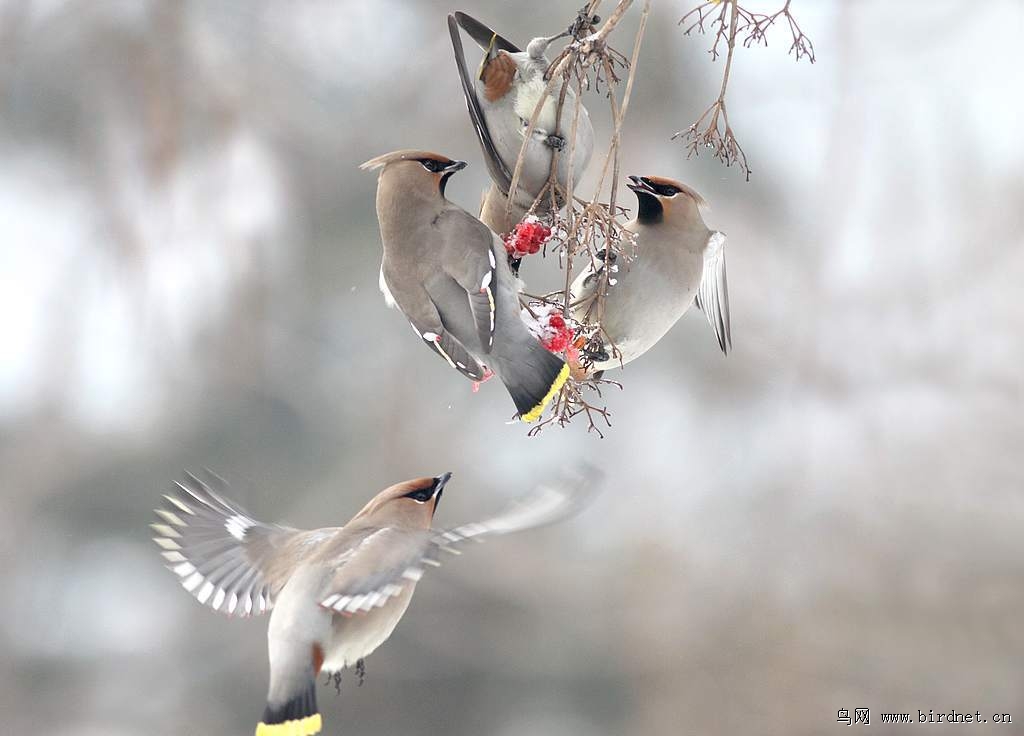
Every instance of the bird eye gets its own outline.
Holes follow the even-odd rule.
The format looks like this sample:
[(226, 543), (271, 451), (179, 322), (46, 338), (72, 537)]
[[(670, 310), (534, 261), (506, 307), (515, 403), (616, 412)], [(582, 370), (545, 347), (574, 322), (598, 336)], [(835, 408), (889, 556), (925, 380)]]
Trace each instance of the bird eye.
[(433, 173), (437, 173), (443, 170), (446, 165), (434, 159), (425, 159), (420, 162), (426, 170)]
[(432, 498), (434, 492), (432, 487), (428, 487), (405, 494), (405, 498), (410, 498), (419, 503), (424, 503), (428, 501)]
[(662, 196), (671, 197), (679, 193), (681, 190), (674, 186), (665, 184), (659, 184), (654, 187), (658, 193), (662, 195)]

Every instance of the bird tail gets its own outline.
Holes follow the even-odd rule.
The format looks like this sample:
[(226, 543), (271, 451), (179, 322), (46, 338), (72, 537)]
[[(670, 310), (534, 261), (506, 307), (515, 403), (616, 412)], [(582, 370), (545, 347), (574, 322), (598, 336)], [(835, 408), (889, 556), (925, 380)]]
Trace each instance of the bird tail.
[(306, 688), (283, 705), (278, 707), (267, 704), (262, 720), (256, 728), (255, 736), (312, 736), (321, 732), (322, 719), (316, 704), (315, 681), (311, 677)]
[(537, 420), (553, 397), (559, 392), (569, 376), (569, 365), (542, 346), (539, 341), (527, 333), (525, 342), (519, 345), (520, 350), (514, 360), (495, 356), (495, 371), (505, 385), (515, 404), (522, 421), (529, 423)]

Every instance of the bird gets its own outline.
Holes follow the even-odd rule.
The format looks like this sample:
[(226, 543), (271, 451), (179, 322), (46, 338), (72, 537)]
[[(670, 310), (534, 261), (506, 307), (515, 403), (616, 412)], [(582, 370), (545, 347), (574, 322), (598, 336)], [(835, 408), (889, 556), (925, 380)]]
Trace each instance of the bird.
[[(590, 160), (594, 144), (594, 132), (587, 109), (581, 103), (576, 121), (575, 145), (568, 140), (573, 128), (577, 95), (568, 83), (560, 117), (557, 109), (562, 87), (556, 85), (542, 107), (524, 154), (524, 160), (510, 216), (506, 211), (514, 170), (531, 119), (548, 82), (544, 75), (550, 64), (546, 54), (551, 43), (569, 33), (533, 38), (524, 51), (479, 21), (461, 11), (447, 17), (458, 72), (471, 121), (481, 146), (492, 183), (482, 196), (480, 219), (499, 235), (507, 233), (524, 217), (549, 180), (553, 158), (558, 151), (557, 182), (563, 193), (567, 187), (572, 153), (573, 180), (578, 183)], [(477, 74), (470, 76), (459, 29), (464, 29), (485, 53)], [(535, 211), (542, 215), (551, 211), (551, 197), (545, 192)], [(565, 198), (556, 196), (559, 210)]]
[[(603, 347), (596, 352), (591, 369), (595, 373), (629, 363), (653, 347), (694, 303), (704, 313), (714, 332), (721, 351), (727, 355), (732, 343), (724, 247), (726, 235), (707, 228), (700, 211), (706, 204), (704, 198), (690, 187), (677, 181), (659, 176), (630, 176), (627, 186), (636, 194), (638, 201), (637, 216), (622, 227), (636, 237), (637, 258), (627, 266), (615, 263), (614, 254), (603, 251), (578, 274), (570, 288), (574, 319), (584, 323), (601, 323)], [(598, 305), (597, 292), (602, 280), (609, 284), (602, 305)]]
[(363, 170), (379, 170), (376, 205), (383, 248), (379, 285), (388, 306), (395, 306), (409, 319), (417, 336), (461, 374), (478, 383), (496, 374), (506, 387), (523, 422), (534, 422), (570, 376), (567, 363), (547, 350), (526, 328), (520, 315), (518, 280), (511, 273), (502, 241), (479, 220), (444, 197), (446, 182), (467, 163), (428, 151), (400, 150), (379, 156), (360, 165)]
[(428, 567), (439, 566), (443, 553), (460, 554), (459, 546), (470, 540), (526, 530), (558, 521), (578, 511), (601, 483), (602, 473), (591, 467), (582, 466), (559, 482), (539, 486), (504, 511), (488, 520), (432, 531), (433, 519), (451, 473), (402, 481), (379, 492), (346, 525), (307, 531), (258, 521), (224, 494), (227, 484), (210, 470), (203, 479), (188, 472), (155, 512), (159, 521), (150, 525), (167, 567), (200, 604), (229, 616), (253, 617), (270, 611), (268, 628), (269, 684), (265, 710), (255, 730), (256, 736), (308, 736), (321, 732), (322, 720), (314, 690), (318, 674), (333, 673), (336, 686), (345, 667), (363, 668), (363, 660), (388, 639), (405, 612), (418, 582)]

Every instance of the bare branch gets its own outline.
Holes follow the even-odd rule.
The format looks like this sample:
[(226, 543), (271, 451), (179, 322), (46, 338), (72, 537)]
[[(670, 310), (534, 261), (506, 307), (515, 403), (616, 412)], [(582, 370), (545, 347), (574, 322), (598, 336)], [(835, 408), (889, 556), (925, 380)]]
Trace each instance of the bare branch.
[(720, 54), (720, 44), (726, 44), (727, 52), (719, 96), (694, 123), (684, 130), (677, 131), (671, 139), (682, 137), (687, 145), (688, 157), (698, 155), (700, 147), (711, 149), (713, 155), (728, 167), (738, 163), (748, 181), (751, 173), (745, 154), (730, 126), (725, 100), (736, 43), (739, 36), (745, 34), (741, 44), (745, 47), (760, 44), (767, 46), (767, 32), (781, 16), (787, 21), (792, 40), (788, 53), (793, 53), (797, 61), (806, 57), (812, 64), (816, 60), (813, 43), (802, 31), (789, 10), (792, 0), (787, 0), (780, 10), (770, 15), (752, 12), (739, 5), (738, 0), (710, 0), (699, 5), (684, 15), (677, 24), (684, 27), (684, 36), (696, 31), (703, 34), (714, 31), (714, 39), (709, 52), (714, 62)]
[(767, 32), (780, 16), (786, 20), (791, 37), (791, 42), (788, 52), (794, 54), (796, 61), (806, 58), (813, 64), (816, 60), (813, 44), (809, 38), (803, 33), (789, 9), (792, 0), (787, 0), (783, 8), (771, 15), (759, 14), (753, 14), (748, 28), (740, 29), (748, 33), (742, 44), (748, 48), (752, 45), (759, 44), (768, 45)]
[[(600, 324), (605, 296), (614, 279), (609, 279), (610, 265), (618, 259), (625, 264), (633, 255), (633, 237), (622, 229), (623, 209), (616, 204), (621, 134), (637, 70), (637, 61), (650, 11), (651, 0), (645, 0), (630, 59), (612, 48), (606, 40), (633, 4), (631, 0), (620, 0), (600, 28), (595, 28), (600, 21), (593, 13), (600, 1), (593, 0), (581, 9), (569, 30), (572, 40), (552, 61), (544, 75), (548, 83), (525, 128), (524, 141), (514, 168), (506, 212), (510, 214), (522, 171), (525, 149), (547, 98), (558, 90), (556, 113), (557, 129), (572, 115), (567, 148), (554, 151), (547, 182), (532, 203), (528, 214), (542, 212), (553, 232), (550, 247), (565, 272), (561, 291), (541, 297), (524, 297), (524, 309), (535, 318), (556, 308), (573, 330), (573, 343), (565, 350), (572, 374), (540, 423), (531, 430), (531, 437), (547, 426), (564, 426), (577, 416), (587, 417), (588, 429), (603, 437), (601, 429), (611, 425), (608, 409), (592, 402), (602, 400), (601, 386), (618, 383), (592, 379), (592, 355), (605, 350), (608, 344)], [(582, 109), (583, 92), (594, 89), (606, 96), (613, 126), (593, 193), (589, 198), (578, 197), (572, 165), (565, 181), (558, 180), (559, 160), (564, 155), (575, 161), (576, 141)], [(586, 310), (583, 324), (571, 319), (577, 307), (570, 294), (575, 259), (586, 258), (600, 275), (596, 296)], [(628, 70), (620, 100), (623, 68)], [(566, 99), (573, 99), (571, 110), (565, 108)]]

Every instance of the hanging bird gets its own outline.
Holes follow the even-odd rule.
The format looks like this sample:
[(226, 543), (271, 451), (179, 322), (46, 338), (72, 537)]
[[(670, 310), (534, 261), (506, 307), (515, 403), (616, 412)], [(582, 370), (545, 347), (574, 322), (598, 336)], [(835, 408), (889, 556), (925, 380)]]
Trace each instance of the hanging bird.
[[(623, 227), (637, 236), (637, 258), (625, 267), (601, 258), (596, 265), (591, 263), (577, 276), (571, 287), (574, 319), (592, 323), (599, 320), (603, 330), (604, 349), (594, 359), (592, 370), (596, 372), (626, 364), (652, 348), (694, 303), (706, 316), (724, 354), (731, 348), (731, 330), (724, 250), (725, 234), (707, 229), (699, 209), (707, 204), (691, 187), (666, 178), (630, 176), (628, 186), (638, 197), (638, 214)], [(607, 293), (602, 306), (597, 303), (597, 290), (605, 268), (609, 268)]]
[[(506, 206), (516, 163), (535, 109), (547, 85), (544, 75), (550, 64), (545, 52), (552, 42), (568, 34), (534, 38), (524, 51), (467, 14), (458, 12), (448, 16), (448, 24), (459, 74), (471, 120), (482, 148), (492, 183), (483, 196), (480, 219), (498, 234), (505, 234), (522, 219), (549, 179), (553, 157), (558, 151), (557, 180), (563, 192), (567, 186), (572, 152), (573, 181), (579, 183), (593, 151), (594, 134), (588, 111), (580, 104), (574, 147), (568, 139), (572, 133), (577, 93), (567, 84), (561, 115), (557, 112), (562, 86), (556, 83), (542, 108), (525, 151), (523, 165), (510, 216), (506, 216)], [(485, 53), (477, 75), (469, 75), (459, 28), (466, 31)], [(551, 210), (551, 192), (546, 192), (539, 203), (536, 212), (544, 215)], [(563, 198), (558, 198), (558, 209), (564, 204)]]
[(402, 150), (377, 157), (361, 165), (364, 170), (380, 170), (376, 203), (383, 247), (380, 287), (389, 305), (398, 307), (410, 321), (418, 337), (459, 372), (474, 381), (484, 381), (494, 372), (506, 386), (524, 423), (536, 420), (570, 374), (566, 363), (545, 349), (521, 321), (517, 281), (511, 274), (502, 241), (480, 221), (445, 198), (444, 191), (448, 178), (467, 164), (441, 155), (422, 151)]
[(319, 673), (338, 673), (354, 664), (361, 671), (363, 659), (388, 639), (405, 612), (415, 588), (428, 566), (437, 566), (442, 552), (458, 553), (457, 546), (468, 540), (525, 530), (557, 521), (578, 510), (599, 482), (597, 470), (583, 469), (576, 478), (556, 486), (541, 486), (504, 513), (485, 521), (432, 532), (432, 520), (451, 473), (405, 481), (381, 491), (345, 525), (308, 531), (255, 521), (246, 511), (222, 495), (226, 483), (211, 473), (209, 483), (189, 474), (156, 512), (160, 522), (151, 525), (169, 569), (201, 604), (227, 615), (251, 616), (271, 611), (268, 629), (270, 680), (265, 711), (255, 736), (308, 736), (321, 731), (322, 719), (316, 704), (315, 683)]

